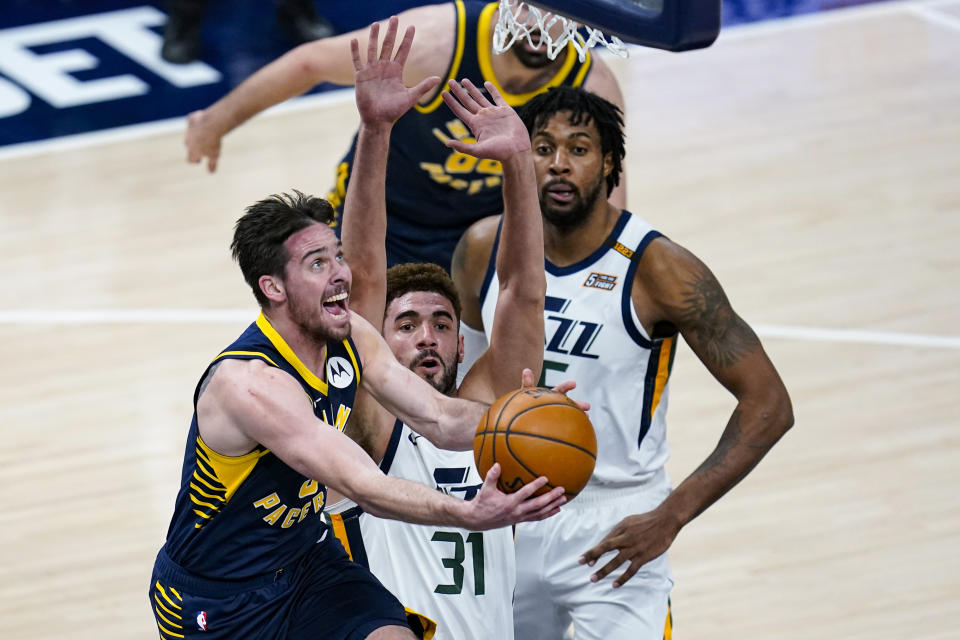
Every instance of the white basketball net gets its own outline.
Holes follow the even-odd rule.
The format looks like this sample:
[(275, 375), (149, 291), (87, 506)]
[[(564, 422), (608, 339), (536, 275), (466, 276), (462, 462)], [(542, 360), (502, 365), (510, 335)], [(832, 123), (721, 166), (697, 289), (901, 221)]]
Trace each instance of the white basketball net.
[[(599, 44), (621, 57), (626, 58), (628, 54), (626, 46), (617, 36), (611, 36), (609, 41), (600, 30), (586, 25), (582, 25), (588, 35), (586, 41), (578, 31), (581, 24), (567, 17), (551, 12), (542, 11), (536, 7), (519, 0), (499, 0), (499, 18), (494, 30), (493, 45), (496, 53), (502, 53), (519, 41), (526, 38), (531, 47), (536, 45), (531, 35), (539, 31), (539, 42), (547, 46), (547, 56), (554, 60), (569, 42), (576, 49), (581, 63), (585, 60), (587, 50)], [(559, 27), (562, 31), (555, 40), (550, 31)]]

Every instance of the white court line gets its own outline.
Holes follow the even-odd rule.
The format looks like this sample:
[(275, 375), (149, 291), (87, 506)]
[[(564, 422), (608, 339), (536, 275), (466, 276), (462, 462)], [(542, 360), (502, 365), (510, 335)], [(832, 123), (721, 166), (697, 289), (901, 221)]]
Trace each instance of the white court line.
[(752, 326), (759, 336), (767, 338), (779, 338), (819, 342), (862, 343), (895, 346), (911, 346), (937, 348), (960, 349), (960, 336), (916, 334), (849, 329), (818, 328), (760, 324)]
[[(931, 20), (945, 24), (955, 22), (950, 18), (927, 8), (956, 4), (958, 0), (889, 0), (874, 3), (736, 25), (721, 30), (719, 41), (731, 41), (746, 37), (779, 33), (785, 31), (889, 15), (908, 10)], [(0, 147), (0, 161), (49, 153), (80, 149), (98, 145), (140, 139), (185, 130), (185, 116), (169, 119), (38, 141)], [(301, 111), (329, 104), (341, 104), (354, 100), (352, 87), (319, 94), (294, 98), (270, 108), (260, 115), (277, 115)], [(631, 55), (639, 56), (668, 53), (659, 50), (629, 45)], [(601, 51), (601, 58), (607, 52)]]
[[(0, 324), (56, 325), (137, 324), (228, 324), (252, 322), (259, 311), (252, 307), (248, 309), (168, 309), (158, 308), (83, 310), (49, 310), (33, 309), (0, 311)], [(758, 335), (767, 338), (778, 338), (818, 342), (860, 343), (893, 346), (912, 346), (936, 348), (960, 349), (960, 336), (917, 334), (849, 329), (820, 328), (759, 324), (753, 326)]]

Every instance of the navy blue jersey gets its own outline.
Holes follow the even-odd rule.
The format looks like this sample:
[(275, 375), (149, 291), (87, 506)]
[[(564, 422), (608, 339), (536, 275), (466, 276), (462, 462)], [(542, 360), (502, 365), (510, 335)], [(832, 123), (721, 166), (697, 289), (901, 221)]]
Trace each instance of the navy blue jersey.
[[(430, 104), (417, 105), (398, 120), (392, 129), (386, 179), (387, 234), (386, 241), (388, 266), (405, 262), (434, 262), (449, 270), (454, 246), (468, 226), (482, 218), (502, 212), (502, 169), (499, 162), (474, 157), (445, 147), (444, 141), (451, 138), (473, 142), (472, 132), (444, 105), (440, 92), (447, 85), (444, 80)], [(456, 22), (450, 26), (456, 30), (454, 54), (445, 78), (460, 80), (466, 78), (482, 89), (484, 80), (492, 82), (511, 106), (519, 106), (551, 87), (560, 85), (581, 86), (593, 65), (590, 55), (581, 63), (572, 45), (568, 46), (564, 62), (557, 73), (538, 90), (523, 94), (510, 94), (501, 87), (493, 74), (490, 32), (498, 4), (456, 0)], [(327, 197), (340, 216), (355, 152), (356, 140), (337, 169), (336, 184)]]
[(308, 369), (262, 314), (234, 343), (216, 357), (202, 378), (194, 397), (194, 413), (185, 449), (181, 485), (164, 549), (169, 559), (195, 576), (219, 580), (242, 580), (276, 571), (292, 564), (317, 543), (329, 545), (333, 539), (320, 515), (325, 501), (326, 487), (289, 467), (266, 448), (258, 446), (245, 455), (233, 457), (219, 454), (209, 448), (199, 435), (196, 408), (200, 388), (211, 367), (224, 359), (258, 359), (293, 376), (313, 403), (315, 416), (342, 431), (351, 412), (361, 373), (360, 365), (352, 339), (328, 342), (323, 379)]

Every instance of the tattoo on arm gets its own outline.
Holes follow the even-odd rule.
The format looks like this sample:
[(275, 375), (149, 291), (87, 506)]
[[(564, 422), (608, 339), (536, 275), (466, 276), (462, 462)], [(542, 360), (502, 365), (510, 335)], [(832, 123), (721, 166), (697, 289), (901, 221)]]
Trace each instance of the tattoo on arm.
[[(710, 455), (696, 470), (691, 476), (704, 475), (708, 476), (728, 473), (728, 466), (741, 464), (740, 462), (729, 459), (731, 452), (741, 444), (742, 435), (741, 418), (741, 409), (736, 409), (731, 416), (716, 448)], [(757, 449), (761, 450), (759, 455), (719, 488), (719, 493), (704, 502), (703, 506), (696, 511), (692, 517), (695, 518), (730, 489), (741, 481), (756, 465), (773, 443), (765, 444), (748, 442), (746, 446), (752, 449)]]
[(712, 368), (722, 369), (735, 364), (760, 344), (754, 332), (733, 310), (720, 284), (704, 265), (700, 265), (687, 282), (682, 304), (679, 310), (679, 324), (696, 342), (706, 363)]

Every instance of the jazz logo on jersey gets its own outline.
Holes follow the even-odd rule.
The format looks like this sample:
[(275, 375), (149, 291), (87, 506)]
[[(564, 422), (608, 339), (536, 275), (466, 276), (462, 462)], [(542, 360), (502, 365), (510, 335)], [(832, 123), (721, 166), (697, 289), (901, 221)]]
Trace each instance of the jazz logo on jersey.
[(616, 276), (596, 272), (592, 272), (588, 277), (583, 284), (584, 287), (592, 287), (607, 291), (611, 291), (615, 288), (617, 280)]
[(351, 364), (345, 359), (338, 356), (328, 358), (326, 369), (327, 369), (327, 381), (336, 388), (345, 389), (353, 382), (354, 374)]
[(207, 616), (206, 611), (199, 611), (196, 616), (196, 621), (198, 630), (205, 631), (207, 630)]

